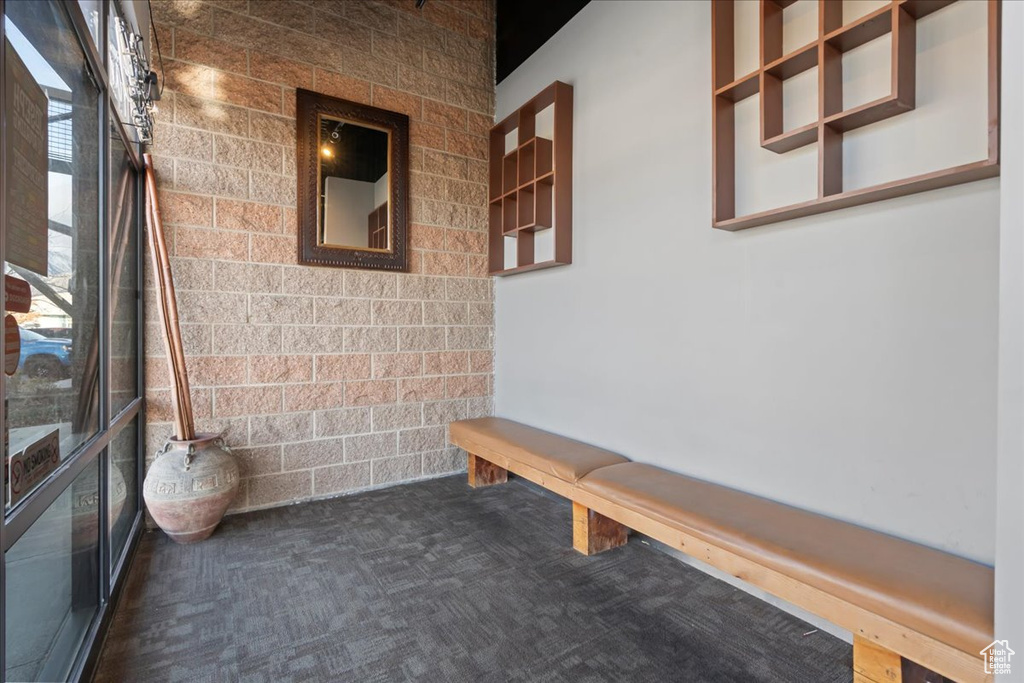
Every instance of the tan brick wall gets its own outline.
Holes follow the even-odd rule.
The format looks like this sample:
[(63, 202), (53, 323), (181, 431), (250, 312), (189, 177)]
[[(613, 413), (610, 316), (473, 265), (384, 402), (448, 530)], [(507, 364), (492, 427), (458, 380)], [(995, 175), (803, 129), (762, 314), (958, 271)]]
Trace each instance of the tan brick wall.
[[(223, 432), (243, 466), (243, 486), (233, 510), (251, 509), (456, 471), (465, 466), (457, 451), (447, 446), (446, 424), (453, 419), (490, 414), (492, 403), (493, 288), (486, 274), (486, 136), (493, 117), (493, 4), (485, 0), (430, 0), (421, 12), (408, 0), (375, 3), (361, 0), (152, 0), (164, 56), (166, 87), (159, 109), (153, 149), (176, 286), (198, 429)], [(411, 120), (411, 275), (317, 268), (296, 265), (295, 89), (301, 87), (410, 114)], [(171, 432), (168, 382), (151, 279), (147, 283), (147, 450), (151, 457)]]

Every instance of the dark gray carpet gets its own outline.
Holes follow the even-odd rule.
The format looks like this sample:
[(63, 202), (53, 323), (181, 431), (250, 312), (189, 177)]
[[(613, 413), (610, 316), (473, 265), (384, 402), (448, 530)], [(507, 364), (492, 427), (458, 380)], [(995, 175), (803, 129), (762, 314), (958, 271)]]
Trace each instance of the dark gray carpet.
[(325, 501), (228, 517), (212, 538), (195, 546), (176, 546), (158, 532), (144, 536), (105, 646), (96, 681), (415, 681), (731, 682), (848, 682), (851, 677), (851, 648), (839, 639), (813, 630), (811, 626), (633, 539), (626, 547), (588, 558), (571, 550), (571, 507), (518, 482), (477, 490), (469, 489), (461, 475)]

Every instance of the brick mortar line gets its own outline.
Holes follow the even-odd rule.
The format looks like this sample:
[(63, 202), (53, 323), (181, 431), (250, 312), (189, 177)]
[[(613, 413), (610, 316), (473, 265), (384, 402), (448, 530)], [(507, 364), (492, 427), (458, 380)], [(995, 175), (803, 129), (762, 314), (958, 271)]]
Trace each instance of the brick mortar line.
[[(454, 103), (382, 83), (368, 80), (320, 68), (321, 71), (358, 81), (367, 85), (385, 88), (389, 90), (446, 106), (471, 114), (494, 118), (492, 114)], [(212, 101), (229, 107), (294, 121), (297, 117), (281, 112), (276, 112), (208, 97), (193, 94), (168, 87), (166, 92), (196, 100)], [(468, 124), (466, 128), (460, 129), (424, 120), (422, 115), (409, 118), (424, 125), (432, 125), (479, 138), (487, 138), (490, 133), (479, 134), (469, 131)], [(235, 76), (241, 75), (196, 62), (175, 58), (173, 61), (196, 66)], [(245, 78), (277, 87), (285, 91), (295, 91), (297, 87), (259, 79), (242, 75)], [(468, 85), (452, 79), (445, 79), (446, 83), (463, 86), (486, 93), (491, 92), (485, 88)]]
[[(173, 120), (169, 122), (165, 121), (164, 125), (190, 131), (194, 131), (238, 140), (276, 146), (284, 150), (291, 149), (292, 145), (254, 137), (250, 134), (245, 136), (238, 135), (228, 132), (192, 126)], [(175, 94), (181, 94), (192, 99), (226, 105), (251, 112), (280, 117), (294, 123), (295, 118), (255, 109), (251, 109), (214, 99), (206, 98), (169, 91)], [(410, 144), (411, 149), (427, 150), (448, 155), (456, 158), (487, 164), (486, 159), (463, 155), (449, 150)], [(424, 125), (430, 125), (439, 127), (446, 131), (450, 130), (484, 141), (488, 139), (488, 135), (479, 135), (425, 122), (420, 122)], [(159, 156), (176, 160), (196, 161), (206, 163), (215, 163), (202, 160), (176, 156), (167, 156), (161, 151)], [(477, 183), (473, 181), (419, 171), (410, 171), (416, 173), (420, 173), (459, 180), (485, 186), (489, 183)], [(157, 156), (156, 150), (153, 156)]]
[[(239, 104), (211, 97), (192, 94), (178, 90), (168, 88), (168, 92), (195, 100), (214, 102), (219, 104), (265, 115), (274, 116), (292, 121), (296, 120), (295, 116)], [(466, 113), (471, 113), (487, 117), (487, 113), (442, 100), (438, 100), (432, 97), (420, 95), (415, 92), (370, 81), (363, 81), (369, 86), (376, 86), (453, 108)], [(451, 131), (484, 140), (488, 138), (488, 134), (478, 134), (469, 130), (468, 125), (461, 129), (425, 120), (422, 114), (416, 117), (410, 116), (411, 122), (423, 125), (434, 126), (446, 131)], [(193, 65), (232, 75), (239, 75), (232, 72), (220, 70), (196, 62), (174, 59), (182, 63)], [(214, 132), (208, 130), (186, 125), (173, 121), (166, 124), (184, 128), (209, 132)], [(278, 87), (285, 91), (289, 90), (293, 91), (297, 88), (266, 81), (257, 81)], [(251, 140), (260, 140), (257, 138), (237, 136), (229, 133), (214, 133), (236, 138)], [(282, 144), (271, 141), (262, 141), (268, 144)], [(457, 81), (447, 81), (456, 84), (460, 83)], [(486, 91), (482, 88), (473, 88), (477, 90)], [(252, 78), (245, 76), (251, 80), (259, 80)], [(283, 99), (288, 92), (282, 94)], [(345, 76), (349, 78), (355, 77)]]
[[(446, 0), (438, 0), (441, 4), (469, 17), (477, 19), (481, 21), (488, 21), (487, 17), (482, 17), (462, 8), (460, 5)], [(397, 13), (397, 15), (412, 15), (411, 12), (391, 8), (388, 4), (377, 2), (375, 4), (389, 9)], [(299, 3), (316, 10), (317, 5), (306, 0), (297, 0)], [(347, 19), (344, 15), (340, 14), (328, 9), (324, 9), (320, 11)], [(426, 19), (421, 20), (433, 26), (447, 30), (451, 30)], [(242, 13), (232, 10), (225, 8), (221, 8), (238, 14)], [(253, 16), (248, 14), (248, 2), (247, 5), (246, 16)], [(366, 25), (359, 22), (355, 22), (362, 26)], [(493, 15), (489, 19), (494, 20)], [(482, 2), (479, 4), (487, 4)]]
[[(330, 40), (312, 33), (271, 21), (250, 13), (248, 4), (244, 13), (231, 8), (218, 5), (210, 5), (212, 9), (247, 18), (251, 20), (287, 31), (327, 42)], [(477, 43), (486, 43), (487, 41), (464, 35), (454, 30), (421, 17), (417, 17), (410, 13), (403, 13), (399, 10), (394, 10), (396, 18), (401, 16), (414, 17), (418, 20), (442, 32), (445, 39), (445, 49), (448, 45), (447, 39), (449, 33), (459, 38)], [(320, 9), (313, 5), (307, 5), (315, 12), (323, 12), (355, 24), (372, 34), (374, 33), (403, 40), (410, 40), (398, 33), (392, 35), (341, 14), (328, 10)], [(238, 44), (218, 38), (211, 11), (210, 32), (208, 33), (189, 28), (188, 30), (198, 35), (206, 36), (229, 45), (238, 45)], [(159, 29), (162, 25), (167, 31), (183, 26), (179, 24), (163, 24), (153, 21)], [(452, 7), (467, 16), (480, 19), (476, 16), (452, 5), (445, 6)], [(240, 47), (241, 50), (249, 51), (249, 47)], [(302, 63), (307, 63), (300, 60), (290, 60)], [(429, 49), (421, 45), (421, 49)], [(454, 55), (448, 55), (458, 59)]]
[[(296, 209), (296, 204), (270, 202), (236, 195), (206, 194), (190, 190), (163, 186), (158, 183), (158, 188), (162, 191), (214, 199), (225, 199), (233, 201), (252, 203), (260, 205)], [(429, 201), (462, 207), (468, 207), (476, 209), (486, 209), (487, 205), (469, 204), (446, 200), (412, 195), (409, 201)], [(158, 159), (168, 159), (174, 161), (184, 161), (191, 163), (204, 164), (220, 168), (228, 168), (238, 170), (247, 170), (242, 167), (177, 157), (159, 157), (153, 156)], [(410, 221), (410, 225), (424, 225), (432, 227), (440, 227), (477, 232), (486, 232), (486, 227), (478, 229), (470, 228), (463, 228), (448, 224), (429, 223), (422, 221)], [(261, 171), (253, 171), (249, 168), (250, 182), (252, 173), (260, 173), (290, 180), (296, 180), (297, 176), (290, 176)], [(431, 174), (427, 174), (436, 177), (458, 180), (487, 188), (486, 184)], [(187, 227), (206, 227), (204, 226), (191, 226), (187, 224), (173, 223), (168, 222), (167, 225), (183, 225)], [(218, 228), (235, 232), (255, 232), (251, 231), (234, 230), (223, 228)], [(255, 231), (259, 234), (276, 234), (274, 233), (260, 233)]]
[[(316, 81), (316, 71), (344, 77), (370, 85), (376, 85), (456, 108), (467, 112), (482, 113), (429, 95), (422, 95), (416, 92), (398, 87), (394, 87), (339, 71), (333, 70), (308, 62), (260, 50), (259, 54), (264, 54), (302, 66), (311, 68), (314, 85)], [(240, 76), (264, 84), (280, 88), (287, 94), (288, 90), (295, 91), (297, 86), (279, 81), (262, 78), (250, 74), (251, 68), (252, 48), (244, 48), (218, 39), (218, 41), (246, 53), (246, 73), (239, 72), (184, 57), (176, 56), (177, 48), (175, 44), (175, 54), (168, 59), (172, 61), (195, 66), (234, 76)], [(383, 62), (397, 66), (404, 66), (430, 76), (442, 79), (444, 83), (489, 92), (488, 88), (464, 82), (436, 72), (405, 62), (374, 54), (371, 45), (371, 55)], [(424, 46), (419, 47), (424, 51), (434, 52), (448, 59), (452, 59), (474, 68), (479, 67), (476, 63), (456, 56), (438, 52)], [(233, 105), (266, 113), (276, 113), (240, 105)], [(382, 33), (374, 29), (369, 30), (376, 35)], [(191, 97), (198, 96), (185, 94)], [(176, 26), (172, 29), (182, 28)]]
[[(489, 377), (493, 374), (487, 370), (477, 372), (462, 372), (439, 374), (421, 374), (396, 377), (374, 377), (358, 379), (293, 381), (267, 382), (250, 382), (243, 384), (193, 384), (190, 388), (194, 391), (202, 390), (207, 391), (226, 389), (251, 389), (256, 390), (273, 388), (284, 389), (291, 387), (312, 387), (324, 385), (343, 385), (355, 382), (388, 382), (405, 380), (478, 377)], [(477, 396), (460, 396), (455, 397), (436, 399), (425, 399), (418, 401), (408, 401), (404, 403), (420, 402), (425, 404), (479, 397)], [(170, 387), (166, 385), (149, 387), (153, 391), (169, 391)], [(253, 416), (272, 415), (281, 414), (286, 410), (279, 413), (243, 414)], [(293, 414), (307, 411), (287, 411)]]
[[(240, 166), (184, 157), (169, 157), (161, 155), (160, 158), (177, 162), (182, 161), (189, 163), (204, 164), (221, 168), (227, 168), (248, 171), (252, 180), (252, 174), (262, 174), (290, 180), (297, 180), (297, 175), (289, 175), (281, 173), (273, 173), (269, 171), (259, 171)], [(187, 190), (180, 190), (176, 188), (165, 188), (166, 191), (204, 197), (227, 199), (268, 206), (277, 206), (289, 208), (296, 208), (291, 204), (283, 204), (264, 201), (247, 197), (241, 198), (228, 195), (203, 194)], [(439, 199), (411, 193), (411, 200), (422, 200), (439, 202), (456, 206), (463, 206), (481, 209), (479, 204), (461, 202), (447, 199)], [(411, 173), (423, 173), (432, 177), (458, 181), (486, 189), (488, 185), (484, 183), (417, 171)], [(447, 226), (456, 229), (466, 229), (453, 226)]]
[[(277, 173), (262, 171), (208, 159), (176, 155), (172, 152), (150, 149), (155, 158), (171, 161), (181, 161), (248, 170), (253, 172), (262, 173), (297, 179), (297, 174)], [(208, 134), (214, 137), (221, 137), (279, 148), (282, 154), (292, 149), (292, 146), (248, 137), (242, 137), (171, 123), (166, 126)], [(465, 183), (486, 189), (490, 186), (488, 182), (479, 182), (474, 180), (420, 170), (411, 170), (409, 173)], [(459, 160), (486, 162), (481, 160), (456, 154), (448, 151), (431, 148), (421, 148), (454, 157)], [(170, 187), (167, 191), (198, 196), (217, 198), (222, 196), (179, 190)], [(419, 198), (479, 208), (479, 204), (466, 204), (445, 199), (436, 199), (420, 196)], [(282, 205), (248, 199), (248, 202), (278, 206)], [(213, 147), (215, 140), (211, 140), (211, 147)], [(215, 150), (210, 150), (213, 155)]]
[[(208, 228), (201, 226), (177, 225), (189, 229), (219, 231), (227, 232), (233, 234), (246, 234), (265, 235), (275, 237), (296, 237), (290, 233), (271, 233), (267, 232), (238, 230), (223, 228)], [(205, 257), (172, 255), (173, 259), (197, 261), (208, 261), (212, 263), (241, 263), (259, 265), (278, 265), (287, 267), (291, 264), (265, 264), (261, 262), (245, 261), (236, 261), (231, 259), (209, 258)], [(414, 250), (421, 253), (428, 253), (449, 254), (471, 256), (487, 256), (487, 251), (478, 252), (456, 251), (445, 249), (435, 249), (413, 246)], [(419, 273), (402, 273), (402, 275), (422, 275), (428, 277), (468, 277), (472, 279), (483, 279), (490, 276), (466, 276), (438, 275)], [(176, 288), (185, 291), (209, 291), (207, 290), (195, 290), (185, 287), (178, 287), (176, 282)], [(237, 290), (243, 292), (261, 294), (273, 294), (273, 292), (250, 292), (246, 290)], [(296, 268), (312, 267), (297, 263)], [(466, 232), (482, 233), (484, 231), (474, 231), (466, 230)], [(460, 230), (457, 228), (449, 228), (447, 229)], [(326, 296), (324, 295), (309, 295), (313, 296)], [(364, 297), (350, 297), (354, 298), (366, 298)], [(147, 287), (148, 290), (154, 287)]]

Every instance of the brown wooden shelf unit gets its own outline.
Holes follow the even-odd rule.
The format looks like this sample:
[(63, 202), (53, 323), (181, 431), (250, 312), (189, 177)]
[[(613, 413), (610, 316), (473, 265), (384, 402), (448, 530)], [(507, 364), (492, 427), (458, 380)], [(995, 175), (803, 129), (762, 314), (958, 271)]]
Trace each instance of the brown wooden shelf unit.
[(388, 249), (389, 234), (388, 227), (388, 202), (385, 202), (369, 213), (368, 218), (368, 248), (373, 249)]
[[(844, 25), (842, 0), (799, 0), (818, 3), (818, 28), (816, 40), (783, 55), (783, 12), (797, 0), (761, 0), (759, 69), (740, 76), (735, 75), (735, 0), (714, 0), (712, 17), (713, 139), (713, 228), (737, 230), (999, 175), (999, 46), (1000, 0), (987, 0), (988, 99), (988, 157), (974, 162), (847, 192), (843, 185), (843, 134), (914, 109), (916, 68), (916, 21), (958, 0), (895, 0)], [(735, 103), (760, 94), (760, 146), (780, 154), (811, 144), (818, 144), (817, 198), (748, 215), (736, 215), (736, 164)], [(843, 109), (842, 54), (891, 33), (891, 90), (888, 95), (849, 109)], [(783, 129), (783, 81), (817, 66), (818, 116), (815, 122), (787, 131)]]
[[(489, 222), (489, 273), (501, 276), (572, 263), (572, 137), (573, 91), (570, 85), (556, 81), (491, 129), (490, 135)], [(549, 229), (553, 231), (553, 258), (537, 263), (534, 234)], [(536, 114), (553, 105), (553, 138), (538, 137), (536, 133)], [(510, 243), (506, 238), (513, 238), (515, 246), (515, 266), (506, 267), (505, 249)], [(515, 130), (517, 138), (516, 147), (506, 154), (506, 138)]]

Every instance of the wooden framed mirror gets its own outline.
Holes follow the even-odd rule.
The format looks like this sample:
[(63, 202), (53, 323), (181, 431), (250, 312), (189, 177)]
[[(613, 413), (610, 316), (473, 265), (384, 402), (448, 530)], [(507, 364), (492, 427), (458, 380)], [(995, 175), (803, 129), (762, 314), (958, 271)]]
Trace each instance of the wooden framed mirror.
[(298, 262), (309, 265), (360, 268), (407, 272), (408, 268), (408, 195), (409, 119), (406, 115), (299, 89), (297, 99)]

